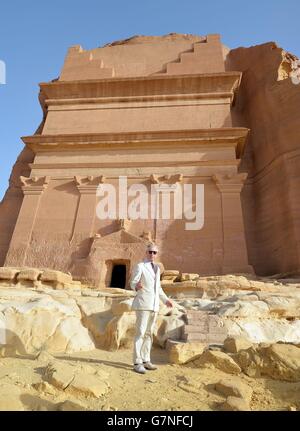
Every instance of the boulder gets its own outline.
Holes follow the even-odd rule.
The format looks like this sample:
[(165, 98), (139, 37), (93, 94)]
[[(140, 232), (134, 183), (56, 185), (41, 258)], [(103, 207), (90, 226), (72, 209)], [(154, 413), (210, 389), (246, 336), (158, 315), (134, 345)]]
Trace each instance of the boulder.
[(39, 293), (26, 289), (15, 289), (12, 297), (10, 289), (8, 293), (4, 289), (0, 289), (0, 303), (1, 327), (4, 328), (4, 336), (0, 342), (4, 346), (19, 354), (36, 354), (42, 350), (46, 350), (51, 353), (60, 352), (67, 352), (69, 353), (84, 350), (91, 350), (95, 348), (94, 344), (87, 329), (82, 324), (80, 310), (74, 299), (68, 298), (56, 298), (47, 294)]
[(164, 270), (164, 271), (163, 275), (166, 276), (176, 276), (176, 278), (179, 274), (179, 271), (177, 270)]
[(242, 371), (240, 367), (230, 356), (223, 352), (217, 351), (206, 350), (199, 358), (193, 361), (193, 364), (197, 367), (213, 366), (217, 368), (226, 373), (233, 374), (238, 374)]
[(251, 387), (247, 384), (245, 383), (239, 378), (235, 376), (231, 376), (229, 380), (229, 378), (222, 379), (215, 384), (215, 390), (223, 395), (227, 397), (230, 396), (242, 398), (250, 402), (252, 395), (253, 391)]
[(20, 270), (16, 268), (8, 267), (0, 267), (0, 280), (15, 280), (16, 277)]
[(205, 346), (204, 344), (195, 342), (195, 343), (191, 342), (189, 343), (179, 342), (168, 340), (166, 346), (168, 354), (168, 359), (170, 363), (177, 364), (184, 364), (190, 361), (192, 361), (199, 357), (203, 353)]
[(96, 298), (85, 297), (76, 299), (77, 304), (79, 307), (81, 312), (83, 325), (87, 328), (92, 335), (94, 340), (95, 346), (99, 348), (104, 347), (106, 337), (105, 332), (108, 324), (114, 317), (111, 311), (111, 307), (113, 299), (109, 297), (103, 296)]
[(246, 350), (240, 351), (236, 356), (236, 360), (244, 372), (251, 377), (267, 376), (277, 380), (294, 381), (300, 381), (300, 349), (292, 344), (281, 344), (266, 345), (261, 345), (257, 347), (252, 347)]
[(245, 338), (237, 336), (238, 337), (227, 337), (224, 342), (224, 348), (227, 352), (232, 353), (236, 353), (240, 351), (240, 350), (244, 350), (249, 348), (253, 345), (250, 341)]
[(180, 277), (180, 281), (184, 281), (197, 280), (199, 278), (199, 274), (193, 273), (182, 273)]
[(135, 329), (136, 317), (135, 313), (125, 313), (121, 315), (114, 317), (107, 323), (103, 336), (101, 340), (101, 344), (103, 348), (113, 351), (118, 349), (122, 345), (126, 344), (129, 340), (133, 340)]
[(171, 282), (173, 283), (177, 278), (177, 276), (169, 276), (163, 275), (162, 277), (162, 281), (164, 282), (169, 281), (167, 282)]
[(183, 330), (185, 323), (183, 319), (183, 314), (174, 313), (169, 315), (163, 316), (159, 315), (157, 319), (155, 327), (153, 336), (154, 340), (154, 344), (158, 345), (164, 348), (167, 340), (178, 340), (182, 339)]
[(54, 270), (46, 269), (42, 274), (40, 278), (40, 281), (53, 283), (55, 285), (62, 285), (67, 284), (72, 282), (72, 276), (63, 272)]
[(179, 276), (179, 271), (175, 270), (164, 270), (163, 274), (162, 275), (162, 280), (167, 281), (175, 281)]
[(221, 405), (221, 410), (226, 411), (249, 411), (251, 410), (249, 404), (242, 398), (235, 397), (233, 396), (229, 396), (225, 402)]
[(37, 281), (42, 272), (43, 271), (35, 268), (24, 268), (26, 269), (21, 269), (18, 275), (17, 276), (17, 280), (20, 281)]

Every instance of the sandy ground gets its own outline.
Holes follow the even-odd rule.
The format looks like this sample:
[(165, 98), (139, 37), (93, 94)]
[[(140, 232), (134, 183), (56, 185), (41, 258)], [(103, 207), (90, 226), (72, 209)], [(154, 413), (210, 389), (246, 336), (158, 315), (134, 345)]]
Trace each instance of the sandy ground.
[[(167, 351), (157, 348), (152, 350), (152, 361), (159, 366), (158, 370), (148, 371), (144, 376), (133, 372), (131, 363), (132, 351), (130, 346), (115, 352), (99, 350), (68, 355), (56, 355), (55, 357), (68, 363), (76, 363), (82, 366), (91, 366), (96, 370), (104, 370), (108, 372), (111, 388), (108, 393), (98, 399), (70, 396), (63, 391), (54, 388), (49, 392), (36, 389), (33, 385), (42, 381), (44, 368), (37, 360), (25, 358), (0, 358), (0, 409), (25, 410), (62, 410), (61, 403), (65, 402), (63, 409), (114, 410), (118, 411), (143, 410), (176, 410), (180, 411), (189, 410), (219, 410), (221, 404), (226, 398), (214, 391), (214, 383), (229, 375), (214, 368), (195, 368), (190, 365), (172, 365), (167, 362)], [(300, 382), (292, 383), (262, 378), (253, 379), (242, 374), (241, 379), (252, 386), (254, 391), (251, 404), (251, 410), (287, 410), (291, 405), (300, 410)]]

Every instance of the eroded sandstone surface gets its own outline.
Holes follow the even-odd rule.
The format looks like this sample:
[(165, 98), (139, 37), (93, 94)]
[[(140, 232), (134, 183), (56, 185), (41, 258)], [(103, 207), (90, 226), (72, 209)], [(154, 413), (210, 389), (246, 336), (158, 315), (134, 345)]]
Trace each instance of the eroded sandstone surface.
[[(300, 349), (299, 313), (300, 285), (298, 278), (265, 279), (247, 275), (229, 275), (222, 277), (192, 277), (191, 283), (201, 283), (201, 289), (190, 290), (187, 298), (182, 298), (182, 290), (188, 288), (185, 281), (167, 280), (174, 307), (172, 311), (161, 305), (154, 336), (153, 360), (160, 368), (141, 377), (132, 371), (132, 344), (134, 335), (135, 313), (130, 309), (135, 292), (116, 288), (97, 290), (81, 284), (68, 274), (35, 268), (0, 268), (0, 353), (0, 409), (23, 410), (132, 410), (138, 408), (142, 410), (174, 409), (217, 410), (300, 410)], [(209, 342), (209, 338), (185, 342), (183, 336), (188, 325), (188, 315), (193, 317), (200, 312), (203, 319), (216, 318), (226, 330), (226, 338), (221, 342)], [(157, 402), (158, 386), (164, 389), (162, 398)]]

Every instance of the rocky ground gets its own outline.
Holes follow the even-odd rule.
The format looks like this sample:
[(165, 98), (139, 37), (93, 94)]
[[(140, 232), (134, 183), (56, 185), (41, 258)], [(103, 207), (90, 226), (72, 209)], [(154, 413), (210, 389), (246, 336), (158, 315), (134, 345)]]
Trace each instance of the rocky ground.
[[(244, 275), (200, 277), (196, 274), (179, 274), (175, 271), (166, 271), (162, 283), (174, 305), (172, 311), (161, 305), (154, 336), (153, 362), (159, 365), (159, 369), (141, 376), (132, 371), (132, 345), (136, 315), (131, 309), (134, 292), (120, 289), (92, 289), (72, 279), (70, 275), (51, 270), (0, 268), (0, 410), (252, 410), (300, 410), (300, 279), (295, 276), (283, 275), (267, 279)], [(197, 312), (201, 314), (201, 327), (206, 327), (206, 323), (221, 324), (222, 329), (214, 327), (205, 334), (207, 342), (199, 341), (204, 334), (202, 329), (193, 341), (184, 344), (182, 337), (185, 331), (193, 338)], [(224, 337), (217, 344), (208, 340), (215, 335)], [(189, 324), (189, 315), (195, 324)]]
[[(277, 380), (267, 377), (250, 377), (243, 373), (232, 375), (211, 365), (199, 368), (192, 363), (181, 365), (169, 364), (167, 351), (160, 348), (153, 349), (153, 361), (159, 365), (159, 369), (155, 371), (148, 371), (146, 375), (140, 375), (132, 371), (131, 362), (131, 348), (123, 348), (113, 352), (97, 350), (69, 355), (56, 355), (55, 359), (43, 354), (38, 358), (1, 358), (0, 363), (0, 410), (147, 410), (209, 410), (236, 409), (267, 410), (300, 410), (300, 382)], [(228, 407), (228, 395), (232, 396)], [(75, 374), (78, 381), (74, 381)]]

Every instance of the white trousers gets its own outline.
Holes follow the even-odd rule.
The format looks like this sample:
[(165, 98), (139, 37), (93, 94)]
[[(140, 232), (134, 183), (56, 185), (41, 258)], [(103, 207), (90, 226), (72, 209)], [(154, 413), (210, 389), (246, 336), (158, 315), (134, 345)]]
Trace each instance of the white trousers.
[(156, 320), (158, 313), (153, 311), (136, 310), (136, 330), (134, 343), (133, 362), (135, 364), (141, 364), (144, 362), (150, 362), (150, 355), (153, 339), (153, 333)]

